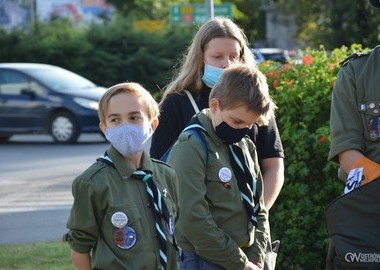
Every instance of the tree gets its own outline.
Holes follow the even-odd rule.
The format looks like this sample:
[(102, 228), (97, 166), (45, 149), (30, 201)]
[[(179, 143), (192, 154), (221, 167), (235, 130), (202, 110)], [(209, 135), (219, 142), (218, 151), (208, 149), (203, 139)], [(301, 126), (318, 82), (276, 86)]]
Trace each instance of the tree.
[(266, 38), (265, 27), (265, 15), (264, 8), (262, 4), (262, 0), (237, 0), (233, 1), (223, 1), (226, 2), (231, 2), (235, 4), (234, 20), (244, 31), (247, 36), (250, 43), (252, 47), (257, 40), (263, 40)]
[(317, 48), (322, 44), (328, 49), (332, 49), (344, 45), (348, 46), (354, 43), (359, 43), (365, 46), (372, 47), (378, 43), (378, 26), (380, 22), (380, 14), (368, 4), (368, 1), (346, 0), (347, 1), (328, 0), (320, 1), (298, 0), (277, 0), (274, 6), (276, 10), (287, 14), (291, 14), (295, 15), (298, 32), (296, 38), (301, 41), (304, 47), (313, 47)]

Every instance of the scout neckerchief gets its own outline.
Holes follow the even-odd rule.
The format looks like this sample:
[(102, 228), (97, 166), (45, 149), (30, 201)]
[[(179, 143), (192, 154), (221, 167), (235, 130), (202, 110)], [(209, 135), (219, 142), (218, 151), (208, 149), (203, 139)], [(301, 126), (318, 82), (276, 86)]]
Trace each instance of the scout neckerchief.
[(161, 218), (164, 218), (169, 227), (172, 222), (170, 219), (170, 215), (165, 202), (162, 196), (160, 191), (155, 184), (152, 179), (152, 172), (147, 170), (142, 170), (136, 169), (132, 176), (136, 178), (145, 182), (150, 203), (154, 206), (155, 227), (159, 241), (159, 252), (161, 265), (166, 269), (167, 261), (167, 239), (162, 225)]
[[(233, 169), (243, 201), (243, 203), (249, 215), (251, 221), (253, 225), (257, 227), (257, 216), (260, 210), (260, 206), (257, 188), (256, 185), (256, 180), (250, 172), (246, 164), (248, 162), (242, 150), (239, 146), (235, 145), (229, 145), (229, 151), (232, 169)], [(252, 195), (253, 193), (253, 202), (252, 199)]]

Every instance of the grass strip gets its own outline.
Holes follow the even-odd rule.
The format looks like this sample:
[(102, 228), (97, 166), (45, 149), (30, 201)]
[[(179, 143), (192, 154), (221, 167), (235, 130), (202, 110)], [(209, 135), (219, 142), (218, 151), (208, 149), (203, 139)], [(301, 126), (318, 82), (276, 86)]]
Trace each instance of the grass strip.
[(0, 270), (18, 269), (21, 270), (34, 270), (38, 269), (47, 270), (73, 270), (70, 254), (70, 248), (68, 244), (64, 242), (56, 241), (58, 242), (52, 242), (32, 243), (22, 244), (0, 245)]

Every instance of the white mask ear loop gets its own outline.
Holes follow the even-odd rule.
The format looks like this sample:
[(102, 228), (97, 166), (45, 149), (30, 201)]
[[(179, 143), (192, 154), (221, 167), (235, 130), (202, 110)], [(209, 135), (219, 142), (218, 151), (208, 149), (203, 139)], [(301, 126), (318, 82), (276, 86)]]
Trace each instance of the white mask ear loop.
[[(224, 121), (223, 119), (222, 112), (220, 105), (220, 103), (218, 100), (218, 104), (216, 110), (215, 108), (215, 113), (212, 114), (213, 117), (212, 122), (214, 129), (215, 130), (217, 125), (218, 125)], [(222, 121), (218, 124), (216, 124), (217, 122), (216, 116), (218, 109), (220, 114), (221, 120)]]
[(153, 129), (151, 125), (148, 125), (148, 131), (147, 131), (148, 133), (147, 138), (142, 142), (144, 145), (149, 141), (153, 134)]

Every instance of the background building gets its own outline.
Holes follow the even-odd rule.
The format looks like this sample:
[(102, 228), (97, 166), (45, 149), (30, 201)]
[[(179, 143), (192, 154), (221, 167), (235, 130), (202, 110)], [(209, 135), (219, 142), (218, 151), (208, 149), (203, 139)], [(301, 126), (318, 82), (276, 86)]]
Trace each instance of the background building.
[(75, 23), (98, 22), (102, 22), (103, 20), (111, 17), (114, 10), (111, 4), (107, 4), (106, 0), (0, 0), (0, 27), (6, 30), (10, 30), (13, 28), (21, 28), (26, 27), (35, 20), (44, 21), (49, 21), (55, 18), (61, 17), (66, 18), (71, 18)]

